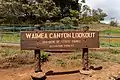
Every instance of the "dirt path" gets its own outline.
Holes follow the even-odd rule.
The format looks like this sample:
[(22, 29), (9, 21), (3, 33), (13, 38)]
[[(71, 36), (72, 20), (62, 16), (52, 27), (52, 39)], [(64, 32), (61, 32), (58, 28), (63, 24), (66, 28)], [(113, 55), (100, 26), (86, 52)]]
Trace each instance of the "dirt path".
[[(120, 76), (120, 64), (110, 63), (106, 62), (108, 63), (102, 63), (103, 69), (101, 70), (95, 71), (91, 71), (93, 72), (89, 75), (84, 75), (79, 73), (71, 74), (60, 75), (48, 76), (46, 80), (113, 80), (109, 78), (112, 78), (112, 76), (116, 77)], [(0, 80), (32, 80), (31, 77), (32, 73), (34, 72), (34, 68), (30, 66), (24, 66), (26, 67), (16, 68), (4, 69), (0, 69)], [(67, 69), (59, 69), (58, 67), (58, 70), (57, 69), (57, 68), (55, 69), (56, 71), (67, 71)], [(47, 69), (48, 68), (43, 67), (43, 71), (45, 71), (46, 73)], [(53, 68), (52, 69), (54, 70)]]

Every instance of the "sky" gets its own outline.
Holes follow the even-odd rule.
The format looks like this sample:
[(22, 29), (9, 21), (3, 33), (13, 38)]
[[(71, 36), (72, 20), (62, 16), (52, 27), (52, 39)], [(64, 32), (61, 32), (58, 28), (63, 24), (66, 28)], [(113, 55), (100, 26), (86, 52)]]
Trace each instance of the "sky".
[(104, 12), (106, 12), (108, 16), (107, 15), (106, 20), (110, 20), (111, 17), (115, 17), (116, 20), (120, 20), (120, 0), (86, 0), (86, 2), (91, 8), (95, 9), (100, 8), (104, 10)]

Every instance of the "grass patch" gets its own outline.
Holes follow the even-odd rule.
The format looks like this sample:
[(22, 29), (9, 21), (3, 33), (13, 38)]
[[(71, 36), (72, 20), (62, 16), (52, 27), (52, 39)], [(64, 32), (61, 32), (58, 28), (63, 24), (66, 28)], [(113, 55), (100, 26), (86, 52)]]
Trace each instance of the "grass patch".
[(1, 34), (0, 38), (0, 42), (9, 42), (20, 43), (20, 34), (18, 33), (14, 33), (10, 34)]
[(56, 62), (60, 67), (65, 67), (67, 64), (64, 60), (60, 59), (57, 59)]
[(120, 34), (120, 29), (114, 29), (108, 30), (108, 29), (101, 32), (104, 34), (109, 34), (107, 33), (114, 34)]
[(34, 56), (33, 51), (21, 51), (20, 49), (14, 48), (0, 47), (0, 68), (15, 68), (30, 64), (33, 64), (34, 62)]
[(83, 55), (79, 54), (73, 54), (75, 55), (71, 55), (67, 58), (72, 60), (81, 59), (81, 56)]
[[(16, 48), (12, 48), (8, 47), (10, 48), (4, 47), (0, 47), (0, 68), (16, 68), (26, 65), (33, 65), (35, 61), (35, 55), (33, 51), (23, 50), (21, 51), (20, 49)], [(43, 52), (41, 52), (41, 58), (40, 56), (42, 63), (43, 63), (47, 61), (48, 59), (48, 54)]]
[(95, 59), (98, 60), (96, 59), (101, 60), (104, 62), (113, 62), (120, 63), (120, 54), (111, 54), (108, 52), (94, 52), (96, 53), (92, 52), (90, 54), (89, 52), (89, 56), (91, 59)]
[[(111, 49), (109, 53), (109, 51), (98, 52), (100, 51), (89, 51), (88, 55), (89, 59), (89, 64), (97, 64), (103, 62), (112, 62), (119, 63), (120, 65), (120, 50), (117, 50)], [(82, 52), (79, 52), (79, 54), (71, 55), (68, 57), (68, 59), (73, 60), (80, 60), (78, 59), (82, 60), (82, 56), (81, 58), (82, 54)]]
[(108, 46), (113, 47), (120, 47), (120, 43), (110, 43), (110, 46), (108, 42), (100, 42), (100, 46), (105, 47), (110, 47)]
[[(11, 48), (4, 47), (0, 47), (0, 57), (2, 58), (9, 57), (15, 55), (17, 55), (21, 54), (19, 55), (29, 54), (27, 55), (32, 54), (31, 56), (35, 57), (34, 56), (34, 55), (33, 51), (27, 50), (23, 50)], [(47, 61), (49, 56), (48, 57), (48, 53), (46, 53), (42, 51), (41, 50), (41, 54), (40, 58), (42, 62), (46, 62)]]
[(11, 56), (16, 54), (20, 54), (21, 53), (20, 49), (5, 48), (4, 46), (4, 48), (0, 47), (0, 56), (3, 57)]
[[(0, 47), (0, 63), (2, 63), (1, 65), (3, 64), (2, 60), (3, 62), (2, 57), (4, 60), (5, 58), (4, 63), (9, 62), (7, 63), (25, 64), (33, 64), (34, 62), (34, 55), (33, 51), (29, 51), (25, 50), (21, 51), (20, 49), (9, 48), (5, 48), (4, 46), (4, 48)], [(110, 52), (106, 51), (101, 52), (97, 51), (89, 51), (89, 64), (96, 64), (96, 65), (103, 62), (112, 62), (119, 63), (120, 65), (120, 50), (117, 50), (111, 49)], [(56, 55), (52, 56), (53, 55), (49, 56), (52, 58), (53, 64), (54, 62), (57, 66), (64, 67), (70, 66), (73, 67), (78, 67), (82, 65), (82, 52), (76, 52), (74, 53), (69, 55), (65, 55), (64, 57), (64, 54), (60, 56), (57, 57)], [(42, 51), (41, 52), (41, 58), (42, 62), (46, 62), (44, 61), (48, 60), (49, 54)], [(52, 61), (47, 61), (50, 62)]]
[(120, 54), (120, 50), (110, 49), (110, 52), (113, 54)]

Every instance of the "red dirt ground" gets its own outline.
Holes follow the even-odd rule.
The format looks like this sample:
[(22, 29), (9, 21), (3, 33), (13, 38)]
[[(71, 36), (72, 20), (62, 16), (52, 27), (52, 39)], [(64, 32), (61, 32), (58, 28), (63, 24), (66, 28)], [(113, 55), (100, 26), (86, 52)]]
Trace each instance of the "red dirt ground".
[[(47, 79), (45, 80), (113, 80), (111, 79), (113, 75), (115, 77), (116, 77), (120, 76), (120, 64), (105, 62), (103, 63), (102, 64), (103, 68), (102, 70), (92, 71), (92, 73), (88, 75), (84, 75), (79, 73), (72, 74), (58, 75), (51, 76), (47, 76)], [(25, 67), (17, 68), (12, 68), (4, 69), (0, 69), (0, 80), (32, 80), (31, 77), (32, 73), (34, 72), (34, 68), (30, 66), (23, 66)], [(76, 69), (71, 69), (55, 68), (51, 68), (52, 70), (57, 71), (63, 71), (74, 70)], [(43, 66), (43, 68), (42, 66), (43, 72), (47, 72), (48, 68), (47, 70), (48, 67)]]
[[(21, 54), (13, 56), (14, 57), (9, 57), (4, 59), (0, 59), (0, 80), (32, 80), (31, 77), (31, 76), (34, 72), (34, 66), (33, 68), (34, 59), (33, 61), (34, 56), (33, 54), (29, 54), (29, 56), (27, 52), (27, 54), (22, 54), (21, 56)], [(96, 65), (99, 66), (99, 65), (103, 67), (103, 69), (101, 70), (95, 70), (97, 71), (90, 70), (91, 74), (87, 75), (79, 74), (81, 73), (69, 74), (61, 75), (47, 76), (47, 79), (45, 80), (118, 80), (116, 79), (111, 79), (114, 78), (120, 78), (120, 64), (111, 62), (101, 62), (100, 64), (100, 62)], [(56, 60), (59, 58), (62, 57), (61, 59), (61, 60), (65, 60), (63, 59), (67, 57), (65, 55), (64, 57), (61, 55), (57, 55), (58, 58), (57, 57), (56, 59), (56, 55), (51, 57), (49, 62), (42, 65), (42, 69), (44, 73), (50, 70), (52, 70), (56, 72), (59, 72), (68, 71), (80, 69), (81, 72), (82, 67), (81, 65), (77, 65), (75, 68), (74, 65), (70, 64), (72, 65), (67, 65), (67, 67), (54, 66), (53, 62), (51, 61)], [(54, 60), (53, 58), (54, 56)], [(77, 60), (79, 61), (81, 60)], [(81, 62), (77, 62), (79, 63)]]

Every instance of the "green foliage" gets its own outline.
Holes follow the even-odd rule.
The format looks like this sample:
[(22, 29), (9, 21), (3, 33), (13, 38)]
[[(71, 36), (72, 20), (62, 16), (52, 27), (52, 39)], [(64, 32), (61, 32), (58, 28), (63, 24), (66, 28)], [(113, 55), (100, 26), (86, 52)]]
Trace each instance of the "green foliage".
[(33, 25), (37, 24), (41, 24), (39, 25), (46, 23), (47, 20), (49, 20), (51, 24), (51, 22), (61, 22), (66, 25), (67, 24), (73, 25), (74, 26), (78, 26), (79, 23), (84, 24), (88, 24), (94, 22), (100, 22), (100, 20), (104, 20), (104, 19), (107, 15), (103, 10), (99, 8), (97, 10), (93, 10), (87, 5), (83, 3), (87, 2), (85, 0), (81, 0), (80, 4), (79, 2), (78, 4), (78, 0), (46, 0), (38, 1), (20, 0), (1, 0), (0, 5), (0, 24), (24, 24), (28, 25), (33, 24)]
[(104, 12), (103, 11), (103, 10), (99, 8), (97, 10), (93, 9), (92, 11), (93, 19), (94, 22), (98, 22), (102, 20), (104, 20), (104, 18), (108, 15)]
[(87, 16), (84, 17), (79, 19), (80, 21), (80, 23), (85, 24), (91, 24), (93, 21), (94, 23), (93, 18), (94, 17), (89, 16), (85, 17)]
[(97, 10), (93, 9), (94, 10), (90, 9), (91, 8), (87, 5), (83, 5), (83, 7), (81, 7), (80, 14), (80, 19), (79, 17), (80, 23), (85, 24), (89, 24), (93, 22), (98, 22), (98, 24), (101, 20), (105, 20), (104, 19), (107, 15), (102, 9), (98, 8)]
[(69, 25), (78, 26), (79, 22), (79, 20), (75, 17), (66, 17), (62, 19), (61, 18), (60, 22), (66, 25)]
[(12, 23), (15, 24), (21, 24), (25, 22), (25, 23), (32, 24), (37, 24), (43, 22), (45, 20), (49, 19), (53, 17), (55, 17), (60, 14), (60, 10), (58, 6), (57, 8), (55, 4), (52, 0), (44, 0), (43, 2), (39, 3), (36, 4), (28, 1), (28, 3), (21, 3), (21, 1), (10, 0), (4, 1), (6, 0), (2, 0), (3, 2), (1, 4), (0, 11), (0, 15), (3, 15), (1, 16), (4, 21), (4, 22), (8, 23), (8, 22), (12, 24)]
[(71, 10), (70, 8), (70, 16), (74, 17), (78, 17), (80, 13), (78, 12), (80, 11), (75, 10)]
[(71, 22), (71, 18), (70, 17), (66, 17), (60, 20), (60, 22), (62, 22), (64, 24), (70, 24)]
[(117, 21), (110, 21), (110, 26), (114, 26), (117, 27), (118, 25)]
[(48, 61), (48, 54), (43, 51), (41, 51), (41, 55), (40, 56), (41, 62), (45, 62)]

